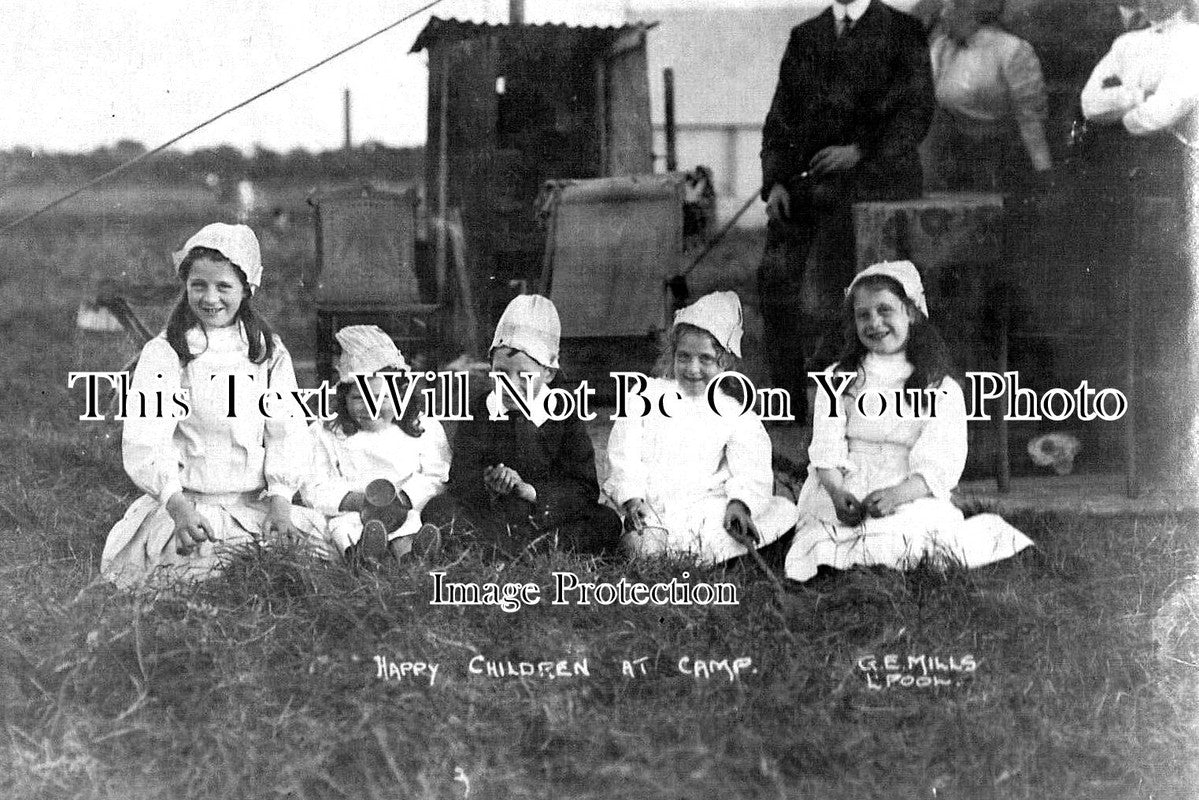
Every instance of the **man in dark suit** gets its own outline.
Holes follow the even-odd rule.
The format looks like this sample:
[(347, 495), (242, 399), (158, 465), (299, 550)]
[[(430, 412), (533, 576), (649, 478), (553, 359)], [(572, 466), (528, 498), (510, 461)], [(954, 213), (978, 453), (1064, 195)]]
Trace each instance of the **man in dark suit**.
[(920, 195), (923, 178), (917, 148), (928, 128), (935, 105), (925, 32), (918, 21), (875, 0), (836, 0), (825, 12), (793, 29), (782, 61), (777, 88), (762, 132), (763, 195), (769, 219), (767, 242), (759, 272), (759, 289), (774, 385), (789, 390), (798, 420), (806, 414), (805, 356), (812, 356), (817, 337), (825, 340), (814, 368), (840, 347), (839, 312), (842, 292), (854, 275), (853, 203), (866, 200), (903, 199)]

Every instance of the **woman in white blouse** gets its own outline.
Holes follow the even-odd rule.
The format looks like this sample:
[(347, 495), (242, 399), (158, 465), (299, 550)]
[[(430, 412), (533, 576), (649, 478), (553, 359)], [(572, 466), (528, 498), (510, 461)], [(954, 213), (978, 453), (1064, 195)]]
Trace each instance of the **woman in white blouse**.
[(1081, 94), (1082, 113), (1088, 120), (1102, 124), (1120, 124), (1133, 136), (1144, 137), (1163, 133), (1192, 148), (1199, 147), (1196, 128), (1199, 103), (1199, 25), (1190, 19), (1185, 0), (1142, 0), (1141, 7), (1150, 24), (1147, 28), (1128, 32), (1116, 39), (1109, 52), (1095, 67)]
[[(322, 521), (312, 510), (293, 507), (290, 502), (307, 473), (311, 450), (302, 412), (294, 404), (295, 377), (289, 352), (252, 307), (252, 296), (263, 274), (258, 239), (247, 226), (216, 223), (199, 230), (174, 257), (184, 289), (163, 333), (145, 344), (132, 379), (128, 415), (124, 422), (122, 448), (125, 471), (144, 493), (110, 531), (103, 553), (100, 573), (122, 587), (203, 579), (216, 574), (236, 547), (285, 539), (300, 540), (325, 553)], [(267, 392), (278, 393), (278, 401), (259, 402)]]
[(930, 52), (938, 109), (922, 149), (928, 188), (983, 191), (1010, 191), (1043, 179), (1054, 166), (1044, 130), (1048, 104), (1040, 62), (1031, 44), (999, 27), (1005, 0), (948, 0), (932, 37)]

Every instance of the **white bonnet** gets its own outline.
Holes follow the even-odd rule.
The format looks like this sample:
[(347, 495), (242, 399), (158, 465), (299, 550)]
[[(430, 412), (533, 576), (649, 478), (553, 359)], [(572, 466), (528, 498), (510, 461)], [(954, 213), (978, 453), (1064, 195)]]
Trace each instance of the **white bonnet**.
[(851, 294), (857, 283), (864, 278), (873, 275), (881, 275), (889, 277), (897, 281), (902, 287), (908, 298), (927, 318), (929, 314), (927, 303), (921, 278), (914, 264), (909, 260), (901, 260), (878, 263), (870, 266), (858, 273), (850, 284), (845, 293), (847, 297)]
[(552, 301), (542, 295), (518, 295), (511, 300), (498, 321), (490, 349), (492, 351), (499, 347), (508, 347), (523, 352), (543, 366), (554, 369), (559, 369), (559, 352), (561, 329), (559, 315)]
[(181, 249), (172, 255), (177, 271), (190, 251), (197, 247), (209, 248), (219, 252), (244, 273), (252, 293), (260, 286), (262, 273), (261, 251), (258, 240), (251, 228), (241, 224), (213, 223), (204, 227), (190, 238)]
[(675, 312), (674, 325), (687, 324), (701, 329), (711, 334), (721, 346), (739, 359), (741, 355), (741, 342), (744, 331), (742, 307), (738, 296), (734, 291), (711, 292), (690, 305)]
[(389, 335), (376, 325), (357, 325), (342, 328), (335, 335), (342, 351), (337, 363), (337, 369), (340, 381), (348, 381), (356, 374), (373, 374), (385, 368), (392, 367), (407, 371), (408, 366), (403, 356)]

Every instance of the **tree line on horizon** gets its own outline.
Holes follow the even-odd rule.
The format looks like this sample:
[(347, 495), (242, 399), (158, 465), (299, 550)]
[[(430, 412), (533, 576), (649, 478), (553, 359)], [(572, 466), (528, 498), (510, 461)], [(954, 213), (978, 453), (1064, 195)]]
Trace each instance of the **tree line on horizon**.
[[(175, 183), (204, 182), (212, 175), (223, 181), (249, 180), (266, 183), (334, 179), (383, 178), (394, 180), (422, 177), (424, 168), (423, 147), (392, 147), (376, 142), (368, 142), (354, 148), (316, 151), (296, 147), (283, 153), (256, 144), (249, 154), (231, 144), (202, 148), (187, 152), (170, 148), (137, 165), (117, 179), (126, 183)], [(35, 185), (47, 183), (74, 183), (87, 181), (145, 153), (148, 148), (138, 140), (124, 139), (111, 146), (100, 146), (86, 152), (47, 152), (20, 145), (0, 152), (0, 179), (7, 185)]]

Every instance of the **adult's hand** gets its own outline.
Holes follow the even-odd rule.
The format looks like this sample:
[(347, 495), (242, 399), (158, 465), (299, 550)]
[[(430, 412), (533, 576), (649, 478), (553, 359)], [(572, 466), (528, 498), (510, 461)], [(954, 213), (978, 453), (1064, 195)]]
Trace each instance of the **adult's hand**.
[(785, 222), (790, 218), (791, 210), (791, 200), (788, 190), (781, 184), (774, 184), (769, 193), (766, 203), (766, 212), (769, 219), (780, 222)]
[(809, 163), (809, 172), (814, 177), (820, 177), (830, 173), (846, 171), (856, 167), (862, 157), (860, 148), (855, 144), (841, 146), (829, 146), (822, 149), (813, 156)]

